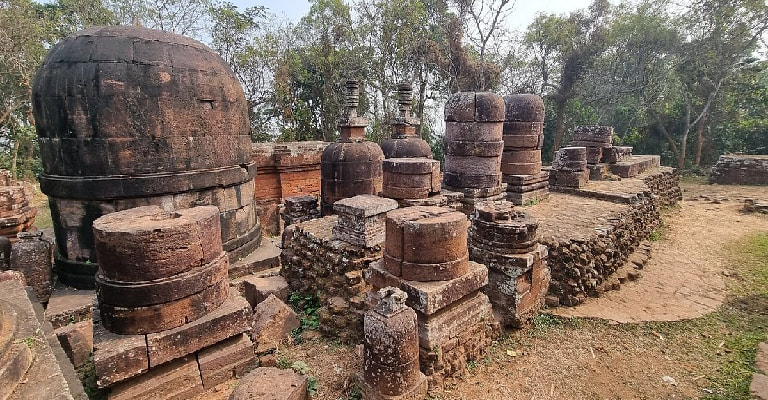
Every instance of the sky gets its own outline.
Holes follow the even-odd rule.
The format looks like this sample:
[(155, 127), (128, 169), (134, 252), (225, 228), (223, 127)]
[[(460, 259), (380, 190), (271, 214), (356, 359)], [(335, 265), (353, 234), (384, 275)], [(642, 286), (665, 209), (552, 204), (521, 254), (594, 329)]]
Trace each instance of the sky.
[[(541, 0), (537, 1), (525, 0), (518, 0), (507, 22), (510, 28), (524, 30), (533, 20), (538, 13), (567, 13), (573, 10), (585, 8), (590, 4), (590, 0)], [(306, 0), (234, 0), (233, 2), (241, 9), (252, 6), (262, 5), (268, 8), (270, 12), (279, 16), (283, 16), (291, 20), (296, 21), (307, 13), (310, 6), (310, 2)]]

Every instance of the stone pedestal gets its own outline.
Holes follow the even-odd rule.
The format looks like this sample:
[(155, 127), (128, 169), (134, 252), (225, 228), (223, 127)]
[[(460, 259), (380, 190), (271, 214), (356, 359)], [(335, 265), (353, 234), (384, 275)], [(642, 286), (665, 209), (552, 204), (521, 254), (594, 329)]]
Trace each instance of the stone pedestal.
[(387, 244), (384, 259), (373, 263), (366, 272), (366, 279), (375, 289), (369, 293), (371, 303), (378, 303), (378, 289), (390, 286), (401, 290), (408, 294), (406, 304), (415, 310), (418, 320), (420, 369), (427, 377), (431, 388), (439, 387), (444, 377), (460, 374), (465, 368), (467, 362), (478, 359), (498, 334), (498, 324), (493, 320), (490, 301), (480, 290), (488, 281), (488, 269), (484, 266), (467, 260), (467, 246), (466, 242), (467, 222), (465, 214), (452, 210), (436, 207), (412, 207), (389, 212), (387, 220)]
[(284, 209), (281, 216), (286, 226), (301, 222), (307, 221), (312, 219), (319, 218), (321, 215), (318, 205), (318, 200), (316, 196), (303, 195), (299, 196), (288, 197), (284, 199)]
[(439, 161), (428, 158), (390, 158), (383, 161), (383, 189), (382, 196), (398, 200), (409, 199), (425, 199), (432, 195), (440, 194), (442, 176), (440, 172), (440, 165)]
[(334, 212), (339, 216), (333, 230), (334, 236), (348, 243), (362, 247), (373, 247), (384, 242), (386, 213), (397, 208), (398, 204), (393, 200), (371, 195), (359, 195), (354, 197), (340, 200), (334, 203)]
[(154, 205), (108, 214), (93, 222), (96, 250), (101, 263), (97, 277), (99, 309), (94, 318), (94, 364), (98, 387), (111, 387), (110, 398), (175, 398), (179, 396), (192, 396), (244, 372), (255, 365), (252, 340), (242, 334), (250, 329), (252, 314), (250, 304), (233, 289), (229, 288), (227, 256), (222, 247), (218, 209), (209, 205), (168, 213)]
[(590, 173), (588, 166), (588, 160), (589, 148), (583, 147), (565, 147), (557, 151), (554, 157), (549, 175), (550, 184), (554, 186), (572, 188), (579, 188), (585, 185), (589, 181)]
[(613, 133), (614, 131), (612, 126), (577, 126), (574, 130), (570, 146), (575, 147), (586, 147), (587, 162), (590, 164), (598, 164), (602, 159), (605, 152), (610, 153), (604, 149), (609, 149), (612, 147)]
[(505, 119), (503, 132), (504, 150), (502, 157), (501, 171), (503, 175), (503, 182), (507, 183), (507, 199), (518, 205), (543, 200), (548, 197), (548, 175), (542, 172), (541, 151), (543, 144), (543, 130), (545, 111), (543, 100), (539, 96), (531, 94), (519, 94), (504, 97), (505, 105)]
[(536, 314), (542, 305), (548, 290), (550, 279), (550, 273), (546, 264), (547, 248), (539, 244), (536, 235), (538, 225), (534, 219), (521, 211), (514, 210), (512, 203), (503, 201), (483, 203), (477, 206), (471, 218), (472, 224), (469, 233), (469, 248), (471, 260), (486, 265), (489, 269), (489, 284), (482, 290), (488, 296), (496, 311), (501, 315), (505, 324), (518, 328), (525, 326)]
[(47, 304), (52, 292), (52, 278), (51, 274), (52, 270), (52, 252), (51, 243), (43, 239), (43, 233), (39, 231), (34, 232), (21, 232), (17, 234), (19, 241), (12, 246), (10, 258), (11, 269), (21, 271), (24, 275), (28, 285), (32, 287), (39, 303)]

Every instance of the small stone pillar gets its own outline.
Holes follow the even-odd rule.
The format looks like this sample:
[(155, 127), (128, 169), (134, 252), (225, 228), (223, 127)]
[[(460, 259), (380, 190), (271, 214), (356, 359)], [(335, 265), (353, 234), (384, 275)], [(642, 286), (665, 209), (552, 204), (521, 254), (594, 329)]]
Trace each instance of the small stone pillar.
[(589, 181), (590, 171), (588, 168), (587, 157), (588, 149), (584, 147), (566, 147), (556, 151), (552, 164), (552, 169), (550, 173), (550, 185), (554, 186), (570, 188), (579, 188), (585, 185)]
[(586, 157), (588, 164), (594, 165), (601, 162), (604, 149), (608, 149), (612, 147), (612, 142), (614, 130), (612, 126), (577, 126), (574, 130), (570, 147), (586, 147), (587, 152)]
[(338, 239), (357, 246), (370, 248), (383, 243), (385, 239), (385, 227), (386, 213), (397, 208), (398, 204), (394, 200), (371, 195), (359, 195), (354, 197), (340, 200), (334, 204), (334, 210), (338, 217), (337, 221), (333, 228), (333, 234)]
[(369, 292), (370, 302), (377, 303), (379, 294), (378, 289), (390, 286), (401, 289), (408, 294), (406, 304), (416, 311), (418, 323), (420, 369), (427, 377), (430, 388), (441, 388), (443, 378), (464, 372), (468, 361), (476, 360), (484, 354), (485, 350), (498, 335), (498, 323), (493, 319), (491, 305), (487, 296), (480, 291), (488, 283), (488, 270), (485, 266), (468, 260), (467, 241), (468, 218), (462, 213), (448, 208), (421, 206), (413, 206), (392, 211), (387, 214), (387, 232), (384, 258), (371, 264), (366, 273), (366, 281), (373, 286), (373, 291)]
[(548, 171), (542, 171), (541, 152), (544, 138), (543, 134), (545, 111), (544, 103), (540, 96), (529, 94), (518, 94), (504, 97), (506, 110), (503, 133), (504, 149), (501, 168), (504, 183), (507, 183), (507, 199), (515, 204), (520, 205), (533, 200), (542, 200), (547, 198), (549, 193), (548, 186), (549, 175)]
[(378, 303), (373, 310), (366, 312), (364, 319), (364, 369), (361, 384), (363, 398), (371, 400), (404, 400), (408, 399), (419, 400), (427, 395), (427, 379), (419, 369), (419, 341), (417, 323), (417, 316), (414, 310), (405, 305), (407, 294), (398, 288), (386, 287), (378, 291)]
[(357, 80), (347, 80), (346, 85), (347, 90), (346, 99), (346, 116), (339, 121), (340, 136), (338, 141), (327, 146), (324, 151), (321, 158), (321, 208), (323, 215), (333, 214), (333, 204), (338, 200), (362, 194), (379, 195), (382, 189), (382, 162), (384, 156), (380, 147), (375, 143), (365, 141), (365, 129), (368, 123), (368, 119), (357, 115), (357, 109), (359, 101), (359, 88)]
[(293, 196), (284, 199), (284, 209), (281, 216), (286, 226), (301, 222), (307, 221), (313, 219), (320, 218), (320, 211), (318, 207), (318, 200), (316, 196), (304, 195), (300, 196)]
[(51, 277), (53, 256), (51, 243), (43, 239), (43, 234), (40, 230), (33, 232), (19, 232), (17, 235), (19, 241), (11, 247), (10, 261), (11, 269), (19, 271), (23, 273), (28, 285), (32, 287), (39, 302), (44, 304), (48, 302), (52, 292)]
[(503, 198), (506, 185), (502, 185), (501, 164), (503, 148), (503, 126), (505, 115), (505, 104), (502, 97), (489, 92), (460, 92), (452, 95), (448, 100), (445, 107), (446, 132), (444, 141), (445, 147), (445, 160), (444, 189), (464, 193), (462, 201), (465, 207), (465, 212), (471, 212), (474, 203), (478, 201)]
[(9, 172), (5, 170), (0, 170), (0, 235), (4, 236), (14, 243), (17, 238), (17, 233), (29, 230), (32, 226), (35, 220), (37, 213), (37, 208), (31, 205), (32, 193), (29, 185), (22, 182), (15, 182), (11, 177)]
[(411, 83), (400, 83), (397, 88), (399, 111), (399, 115), (392, 119), (391, 124), (393, 132), (391, 138), (384, 140), (381, 146), (384, 155), (386, 159), (393, 158), (433, 158), (433, 153), (428, 143), (417, 135), (416, 131), (416, 127), (420, 125), (420, 120), (412, 115), (413, 92)]
[(489, 269), (489, 283), (483, 290), (506, 325), (520, 328), (527, 324), (536, 314), (541, 307), (549, 287), (550, 273), (546, 263), (547, 247), (539, 244), (536, 235), (538, 224), (534, 218), (521, 211), (515, 210), (513, 204), (507, 201), (480, 202), (471, 217), (471, 226), (469, 230), (469, 251), (471, 260), (486, 265)]

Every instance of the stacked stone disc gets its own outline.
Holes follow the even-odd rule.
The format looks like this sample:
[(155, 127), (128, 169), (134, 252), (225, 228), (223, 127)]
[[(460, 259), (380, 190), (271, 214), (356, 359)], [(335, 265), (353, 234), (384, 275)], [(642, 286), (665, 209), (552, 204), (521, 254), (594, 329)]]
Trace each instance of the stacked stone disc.
[(383, 188), (382, 195), (396, 200), (409, 199), (425, 199), (432, 195), (438, 194), (441, 190), (441, 182), (442, 176), (440, 172), (440, 162), (429, 158), (392, 158), (383, 160)]
[(200, 318), (223, 303), (228, 296), (228, 260), (221, 243), (218, 208), (211, 206), (197, 207), (168, 213), (156, 206), (146, 206), (109, 214), (94, 221), (93, 228), (100, 265), (96, 278), (102, 323), (108, 330), (120, 334), (146, 334), (175, 328)]
[(522, 211), (515, 210), (512, 202), (502, 201), (478, 203), (471, 217), (471, 226), (469, 230), (469, 251), (471, 260), (486, 265), (489, 269), (489, 283), (483, 290), (508, 326), (522, 327), (534, 317), (543, 304), (550, 281), (550, 273), (546, 264), (547, 250), (546, 246), (540, 245), (537, 238), (538, 223), (535, 219)]
[(487, 282), (488, 271), (485, 266), (468, 260), (467, 237), (468, 219), (463, 213), (448, 208), (421, 206), (414, 206), (391, 211), (387, 214), (385, 251), (383, 260), (372, 263), (367, 273), (368, 281), (375, 289), (371, 294), (375, 301), (377, 290), (389, 286), (399, 288), (408, 294), (407, 304), (417, 312), (418, 319), (420, 364), (422, 372), (428, 377), (431, 388), (439, 385), (443, 378), (462, 372), (468, 362), (481, 356), (484, 349), (498, 333), (498, 324), (492, 319), (491, 306), (487, 297), (479, 291)]
[(445, 107), (445, 116), (446, 128), (444, 141), (445, 151), (445, 168), (443, 186), (448, 190), (464, 193), (463, 202), (470, 212), (474, 202), (484, 199), (502, 197), (504, 190), (501, 178), (501, 162), (504, 143), (502, 139), (503, 125), (505, 114), (505, 104), (502, 97), (489, 92), (459, 92), (450, 96)]
[(17, 233), (28, 230), (34, 223), (37, 212), (37, 208), (31, 205), (32, 193), (29, 186), (22, 183), (18, 183), (13, 180), (9, 171), (5, 170), (0, 170), (0, 235), (4, 236), (10, 240), (15, 242)]
[(612, 147), (613, 131), (613, 126), (577, 126), (574, 130), (570, 147), (586, 147), (587, 151), (586, 157), (587, 163), (593, 165), (601, 162), (603, 155), (603, 149), (607, 149)]
[(582, 147), (566, 147), (556, 151), (552, 164), (552, 169), (550, 173), (550, 185), (571, 188), (579, 188), (583, 186), (588, 182), (590, 175), (587, 159), (588, 148)]
[(542, 171), (541, 152), (544, 137), (543, 133), (545, 113), (544, 101), (539, 96), (531, 94), (518, 94), (504, 97), (506, 110), (503, 132), (504, 149), (502, 160), (501, 171), (503, 175), (503, 182), (507, 184), (507, 199), (515, 204), (521, 205), (533, 200), (542, 200), (548, 197), (548, 171)]
[(369, 122), (367, 118), (357, 116), (357, 109), (359, 101), (359, 86), (357, 80), (347, 80), (346, 85), (347, 92), (346, 99), (347, 114), (339, 121), (340, 137), (338, 141), (330, 144), (325, 149), (321, 158), (321, 208), (323, 215), (333, 214), (333, 203), (338, 200), (364, 194), (378, 195), (382, 190), (382, 163), (384, 156), (380, 147), (376, 143), (365, 141), (365, 128)]
[(365, 338), (364, 343), (364, 368), (360, 382), (363, 398), (372, 400), (411, 399), (421, 399), (427, 395), (427, 381), (424, 375), (419, 369), (419, 339), (416, 313), (404, 304), (408, 295), (396, 288), (388, 287), (379, 290), (378, 294), (379, 302), (375, 308), (365, 314), (364, 323)]
[(420, 125), (420, 120), (412, 116), (413, 89), (411, 83), (400, 83), (397, 88), (399, 111), (399, 115), (391, 120), (392, 133), (391, 138), (383, 141), (381, 147), (385, 158), (433, 158), (433, 154), (431, 148), (427, 142), (418, 136), (416, 132), (416, 127)]
[(232, 260), (239, 259), (258, 247), (261, 239), (261, 230), (253, 201), (255, 166), (251, 158), (248, 107), (240, 83), (227, 64), (216, 53), (197, 41), (176, 34), (136, 27), (113, 26), (89, 28), (64, 39), (50, 50), (35, 78), (32, 96), (44, 172), (40, 177), (41, 190), (49, 196), (57, 245), (56, 260), (59, 280), (71, 286), (92, 288), (98, 264), (91, 229), (92, 222), (102, 215), (139, 206), (158, 205), (169, 211), (201, 205), (219, 206), (223, 245)]

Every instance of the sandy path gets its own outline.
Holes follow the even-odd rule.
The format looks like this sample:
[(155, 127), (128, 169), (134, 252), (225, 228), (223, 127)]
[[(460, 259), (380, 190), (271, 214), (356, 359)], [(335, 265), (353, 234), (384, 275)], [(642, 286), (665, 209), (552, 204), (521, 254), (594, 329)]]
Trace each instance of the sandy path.
[[(731, 268), (729, 259), (723, 249), (727, 243), (761, 231), (768, 232), (768, 217), (756, 214), (744, 214), (739, 211), (743, 203), (735, 199), (760, 193), (758, 188), (747, 188), (733, 187), (730, 193), (716, 193), (716, 197), (726, 197), (719, 205), (704, 199), (695, 200), (707, 186), (689, 187), (680, 208), (667, 215), (665, 221), (669, 227), (663, 239), (652, 243), (651, 258), (643, 270), (641, 280), (622, 285), (620, 290), (606, 293), (603, 297), (589, 300), (576, 308), (557, 308), (553, 313), (563, 316), (594, 317), (619, 322), (670, 321), (695, 318), (715, 310), (724, 301), (726, 293), (725, 278)], [(768, 189), (762, 189), (767, 196)]]

